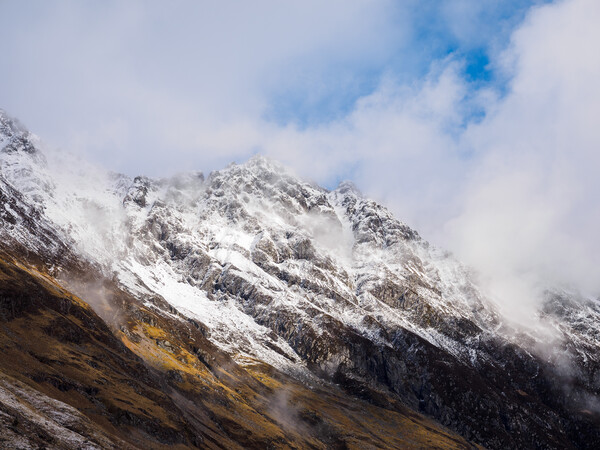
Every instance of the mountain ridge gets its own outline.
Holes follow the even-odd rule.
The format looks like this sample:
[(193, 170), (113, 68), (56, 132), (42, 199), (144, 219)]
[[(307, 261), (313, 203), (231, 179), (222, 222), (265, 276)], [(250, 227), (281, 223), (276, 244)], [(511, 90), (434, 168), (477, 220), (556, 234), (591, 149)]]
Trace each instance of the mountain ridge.
[[(381, 406), (395, 401), (432, 418), (471, 441), (491, 448), (516, 447), (584, 448), (599, 435), (598, 416), (592, 405), (600, 390), (599, 337), (592, 326), (600, 314), (600, 306), (591, 299), (584, 310), (570, 298), (553, 297), (542, 312), (560, 338), (552, 353), (535, 353), (535, 338), (513, 329), (470, 276), (469, 269), (423, 240), (420, 235), (345, 181), (331, 192), (294, 176), (277, 163), (260, 156), (209, 174), (206, 178), (197, 172), (161, 179), (116, 176), (83, 166), (76, 169), (31, 156), (40, 153), (35, 140), (24, 130), (1, 141), (20, 140), (22, 151), (0, 149), (2, 192), (5, 205), (22, 203), (28, 207), (2, 209), (2, 235), (17, 237), (20, 248), (28, 248), (42, 260), (56, 260), (51, 273), (63, 285), (90, 298), (89, 289), (70, 274), (61, 258), (87, 264), (145, 307), (198, 323), (208, 341), (242, 367), (257, 360), (303, 383), (332, 383), (351, 395)], [(560, 358), (568, 359), (572, 374), (561, 374)], [(50, 235), (55, 247), (39, 237)], [(107, 299), (96, 299), (96, 310)]]

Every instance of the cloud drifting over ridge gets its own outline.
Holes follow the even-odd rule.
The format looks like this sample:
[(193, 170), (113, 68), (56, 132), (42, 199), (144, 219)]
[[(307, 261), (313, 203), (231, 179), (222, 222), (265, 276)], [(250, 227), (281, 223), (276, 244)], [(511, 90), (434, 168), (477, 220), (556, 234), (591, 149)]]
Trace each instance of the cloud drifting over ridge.
[[(600, 60), (594, 47), (600, 40), (600, 4), (592, 0), (569, 0), (532, 8), (513, 31), (519, 13), (512, 16), (500, 6), (482, 9), (480, 1), (448, 2), (439, 12), (420, 15), (415, 11), (435, 8), (426, 2), (344, 2), (283, 8), (276, 2), (210, 7), (182, 3), (167, 11), (133, 2), (125, 8), (111, 4), (89, 10), (68, 2), (47, 13), (57, 20), (27, 19), (43, 26), (41, 35), (19, 30), (15, 48), (5, 48), (5, 60), (15, 64), (14, 75), (25, 79), (4, 84), (24, 86), (41, 107), (34, 113), (2, 105), (44, 136), (44, 130), (35, 127), (57, 108), (51, 127), (63, 128), (63, 135), (53, 135), (54, 143), (68, 135), (64, 146), (85, 148), (99, 159), (129, 170), (155, 171), (159, 168), (217, 168), (232, 160), (244, 161), (251, 153), (263, 152), (294, 167), (300, 173), (330, 186), (341, 177), (354, 179), (363, 191), (390, 206), (398, 216), (479, 269), (500, 301), (512, 307), (531, 304), (538, 288), (548, 283), (572, 284), (596, 295), (600, 290), (600, 211), (599, 205), (600, 129), (595, 123), (600, 115)], [(468, 76), (468, 50), (482, 48), (491, 61), (486, 69), (508, 84), (483, 83)], [(305, 120), (288, 116), (296, 109), (317, 119)], [(94, 105), (79, 118), (72, 112), (86, 104)], [(524, 12), (531, 2), (507, 2)], [(2, 92), (2, 97), (19, 104), (19, 95)], [(46, 79), (33, 71), (51, 67)], [(269, 20), (248, 21), (247, 17), (264, 17)], [(171, 40), (156, 31), (172, 32)], [(68, 58), (61, 54), (63, 48), (70, 50)], [(64, 98), (56, 102), (56, 91)]]
[(595, 123), (600, 115), (600, 59), (596, 51), (600, 36), (597, 24), (600, 19), (600, 4), (589, 0), (563, 2), (536, 10), (514, 34), (510, 46), (500, 58), (513, 75), (507, 97), (487, 105), (487, 117), (480, 123), (469, 126), (463, 137), (463, 145), (476, 150), (476, 160), (463, 196), (460, 215), (448, 224), (450, 239), (467, 259), (488, 273), (494, 273), (496, 289), (503, 299), (514, 299), (514, 305), (533, 295), (531, 290), (553, 282), (574, 285), (593, 295), (600, 293), (600, 242), (597, 232), (600, 227), (600, 180), (596, 174), (600, 163), (600, 129)]

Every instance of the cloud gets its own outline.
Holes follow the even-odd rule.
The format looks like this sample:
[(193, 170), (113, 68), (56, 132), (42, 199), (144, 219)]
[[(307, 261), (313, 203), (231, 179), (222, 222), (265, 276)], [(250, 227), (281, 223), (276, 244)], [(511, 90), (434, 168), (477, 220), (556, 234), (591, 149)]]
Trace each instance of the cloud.
[(303, 129), (293, 125), (273, 130), (266, 134), (260, 149), (269, 155), (282, 160), (305, 175), (322, 182), (337, 173), (350, 173), (353, 179), (374, 196), (401, 212), (400, 216), (415, 218), (420, 212), (430, 217), (437, 208), (443, 208), (449, 186), (455, 187), (459, 176), (460, 154), (455, 138), (461, 124), (466, 88), (458, 73), (461, 65), (450, 61), (442, 65), (419, 83), (412, 86), (399, 85), (391, 78), (384, 80), (377, 91), (360, 99), (351, 113), (341, 119), (322, 126)]
[(510, 46), (499, 58), (512, 76), (509, 93), (502, 99), (487, 105), (487, 116), (482, 122), (470, 125), (463, 137), (462, 145), (473, 149), (476, 158), (464, 195), (461, 213), (448, 224), (449, 242), (454, 242), (462, 257), (487, 272), (503, 299), (512, 299), (511, 306), (516, 307), (532, 297), (536, 289), (552, 283), (573, 285), (595, 295), (600, 293), (600, 241), (596, 235), (600, 225), (599, 201), (600, 183), (597, 173), (600, 162), (600, 129), (594, 125), (594, 118), (600, 117), (600, 88), (597, 82), (600, 71), (600, 59), (595, 56), (600, 33), (596, 25), (600, 17), (600, 4), (587, 0), (575, 0), (535, 9), (513, 36)]
[[(155, 175), (191, 167), (207, 170), (250, 155), (263, 143), (262, 135), (290, 125), (317, 126), (343, 118), (355, 109), (357, 101), (374, 93), (382, 81), (391, 76), (401, 84), (410, 84), (427, 73), (432, 60), (442, 58), (459, 45), (485, 47), (490, 35), (507, 36), (507, 31), (495, 25), (500, 10), (507, 16), (518, 15), (530, 1), (510, 1), (507, 8), (493, 8), (493, 13), (464, 15), (461, 11), (481, 11), (476, 0), (461, 1), (459, 7), (437, 8), (438, 2), (408, 1), (404, 2), (355, 0), (278, 2), (274, 1), (212, 3), (177, 0), (167, 7), (161, 2), (145, 1), (86, 3), (64, 0), (2, 3), (0, 7), (0, 65), (0, 103), (53, 145), (86, 151), (96, 160), (133, 175), (140, 173)], [(485, 35), (478, 31), (457, 37), (457, 31), (469, 28), (491, 30)]]
[[(248, 127), (257, 127), (271, 97), (297, 89), (314, 92), (335, 87), (339, 71), (377, 66), (389, 56), (396, 40), (402, 40), (402, 24), (387, 18), (391, 2), (383, 1), (281, 2), (266, 0), (258, 2), (236, 2), (218, 3), (175, 1), (167, 7), (161, 2), (108, 2), (83, 4), (71, 1), (35, 2), (25, 7), (16, 3), (3, 3), (0, 7), (0, 45), (3, 69), (0, 74), (0, 100), (4, 107), (54, 144), (73, 149), (79, 147), (116, 169), (156, 173), (173, 163), (172, 153), (178, 153), (179, 169), (193, 163), (199, 168), (251, 150), (254, 131)], [(120, 129), (115, 140), (115, 123)]]

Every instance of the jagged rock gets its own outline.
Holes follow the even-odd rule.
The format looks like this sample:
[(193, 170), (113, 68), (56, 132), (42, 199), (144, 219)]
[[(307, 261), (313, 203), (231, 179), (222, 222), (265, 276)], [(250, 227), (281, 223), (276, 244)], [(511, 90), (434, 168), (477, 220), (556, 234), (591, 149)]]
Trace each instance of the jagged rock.
[[(119, 285), (122, 291), (185, 325), (189, 333), (199, 333), (222, 351), (242, 360), (260, 361), (301, 380), (318, 378), (342, 387), (349, 394), (387, 408), (398, 402), (430, 416), (473, 442), (492, 448), (583, 448), (600, 439), (599, 416), (593, 404), (600, 394), (600, 307), (597, 299), (576, 299), (573, 293), (550, 296), (539, 314), (562, 338), (550, 356), (535, 351), (541, 339), (514, 332), (478, 286), (469, 269), (422, 239), (420, 235), (346, 181), (331, 192), (296, 177), (276, 163), (261, 157), (204, 176), (195, 172), (158, 180), (137, 176), (126, 188), (127, 178), (106, 174), (87, 181), (90, 175), (57, 176), (41, 157), (34, 138), (3, 118), (0, 127), (4, 152), (0, 152), (0, 216), (6, 249), (22, 248), (61, 269), (64, 260), (84, 260)], [(158, 318), (138, 308), (127, 313), (136, 324), (119, 325), (132, 346), (143, 346), (146, 327), (157, 328)], [(12, 320), (27, 309), (17, 297), (0, 296), (1, 320)], [(159, 334), (150, 338), (158, 348), (182, 358), (180, 341)], [(67, 324), (52, 338), (75, 346), (83, 337)], [(211, 354), (193, 345), (188, 353), (219, 374)], [(116, 411), (120, 423), (150, 428), (141, 418)], [(185, 384), (187, 378), (175, 369), (168, 378), (170, 384)], [(109, 296), (98, 296), (97, 309), (103, 312)], [(182, 436), (165, 434), (165, 442), (183, 442)], [(568, 372), (561, 363), (566, 358), (570, 364)], [(232, 400), (220, 399), (224, 406)]]

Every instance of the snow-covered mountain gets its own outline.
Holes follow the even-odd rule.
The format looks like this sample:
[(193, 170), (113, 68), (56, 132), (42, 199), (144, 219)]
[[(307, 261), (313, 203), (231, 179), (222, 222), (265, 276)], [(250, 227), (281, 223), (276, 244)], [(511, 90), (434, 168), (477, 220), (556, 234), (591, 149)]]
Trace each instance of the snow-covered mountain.
[[(127, 297), (173, 321), (193, 323), (212, 346), (241, 368), (263, 363), (302, 385), (342, 390), (347, 395), (387, 409), (395, 402), (429, 417), (472, 442), (491, 448), (593, 448), (600, 440), (600, 301), (557, 290), (550, 290), (531, 329), (514, 328), (479, 287), (471, 270), (443, 251), (432, 246), (382, 206), (364, 197), (353, 184), (344, 181), (333, 192), (301, 179), (277, 163), (259, 156), (205, 176), (197, 171), (161, 179), (121, 176), (55, 151), (45, 152), (38, 138), (0, 112), (0, 232), (6, 253), (18, 254), (93, 307), (124, 344), (145, 360), (139, 341), (142, 318), (123, 320), (124, 300), (117, 304), (80, 272), (88, 266)], [(163, 337), (151, 337), (158, 347), (174, 352), (172, 343)]]

